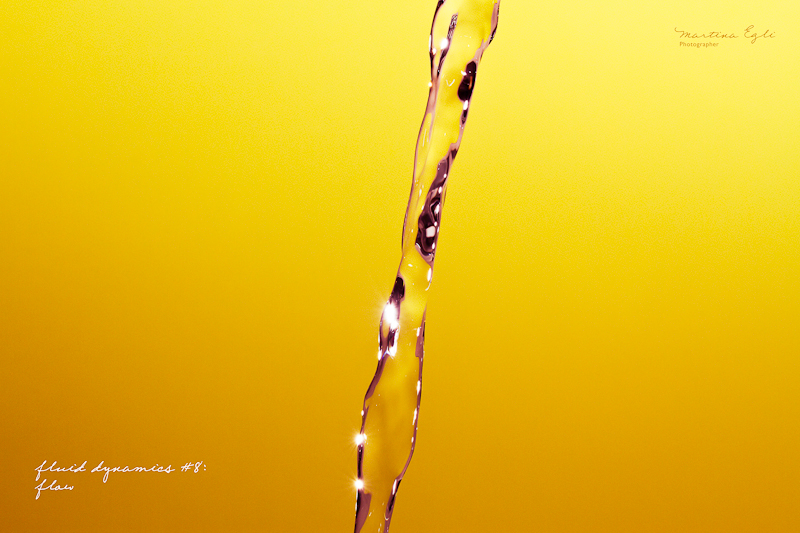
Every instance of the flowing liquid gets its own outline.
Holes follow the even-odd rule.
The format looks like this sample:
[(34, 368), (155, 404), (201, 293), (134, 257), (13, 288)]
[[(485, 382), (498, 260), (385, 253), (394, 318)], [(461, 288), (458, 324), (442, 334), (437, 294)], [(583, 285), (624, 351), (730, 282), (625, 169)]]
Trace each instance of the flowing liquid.
[(429, 49), (431, 64), (430, 92), (416, 147), (412, 187), (405, 217), (402, 240), (402, 259), (389, 300), (384, 309), (379, 326), (378, 367), (364, 398), (361, 431), (356, 439), (358, 446), (358, 469), (355, 532), (388, 532), (397, 492), (414, 451), (420, 404), (426, 308), (448, 176), (460, 145), (468, 113), (478, 65), (497, 28), (500, 0), (438, 0), (432, 25)]

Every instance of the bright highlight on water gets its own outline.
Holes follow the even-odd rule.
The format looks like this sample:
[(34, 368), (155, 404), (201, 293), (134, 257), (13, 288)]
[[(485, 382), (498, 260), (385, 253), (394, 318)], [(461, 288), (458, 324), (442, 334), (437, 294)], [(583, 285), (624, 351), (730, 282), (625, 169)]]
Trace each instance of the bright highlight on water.
[(499, 0), (438, 0), (428, 43), (431, 65), (431, 78), (429, 96), (416, 147), (412, 186), (402, 234), (402, 257), (392, 292), (383, 312), (379, 327), (378, 366), (364, 399), (361, 430), (355, 439), (358, 449), (358, 475), (355, 485), (357, 492), (355, 531), (388, 533), (397, 492), (414, 451), (420, 402), (425, 328), (425, 314), (448, 177), (461, 142), (480, 60), (494, 36), (498, 24)]

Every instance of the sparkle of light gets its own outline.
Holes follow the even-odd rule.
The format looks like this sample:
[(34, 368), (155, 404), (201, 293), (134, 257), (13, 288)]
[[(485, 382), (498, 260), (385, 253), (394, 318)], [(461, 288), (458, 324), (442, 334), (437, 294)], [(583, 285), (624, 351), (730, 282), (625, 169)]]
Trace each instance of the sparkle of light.
[(383, 316), (384, 320), (388, 323), (389, 327), (395, 329), (397, 328), (398, 311), (395, 305), (390, 302), (385, 306)]

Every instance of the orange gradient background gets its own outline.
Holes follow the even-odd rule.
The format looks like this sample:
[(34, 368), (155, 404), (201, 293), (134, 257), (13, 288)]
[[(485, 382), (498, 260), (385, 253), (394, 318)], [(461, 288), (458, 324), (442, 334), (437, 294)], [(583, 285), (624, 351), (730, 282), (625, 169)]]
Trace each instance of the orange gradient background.
[[(416, 138), (428, 89), (427, 39), (435, 2), (122, 1), (6, 2), (0, 9), (0, 527), (5, 531), (350, 531), (353, 526), (356, 433), (363, 394), (375, 369), (378, 319), (396, 272)], [(573, 2), (550, 4), (503, 0), (497, 36), (481, 63), (465, 137), (450, 180), (427, 319), (423, 397), (416, 452), (399, 494), (392, 532), (544, 531), (548, 532), (799, 531), (800, 527), (800, 73), (800, 4), (789, 2)], [(144, 466), (205, 461), (205, 472), (161, 474), (64, 474), (55, 477), (75, 490), (37, 494), (34, 468), (43, 462)], [(751, 44), (741, 36), (705, 50), (681, 47), (675, 30), (741, 32), (749, 25), (776, 35)]]

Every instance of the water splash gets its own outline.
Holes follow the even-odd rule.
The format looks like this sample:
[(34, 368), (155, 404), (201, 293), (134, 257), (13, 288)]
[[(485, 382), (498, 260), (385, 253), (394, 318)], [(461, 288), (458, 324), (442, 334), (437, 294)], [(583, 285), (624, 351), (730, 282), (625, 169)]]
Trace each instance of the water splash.
[(402, 239), (402, 258), (392, 292), (381, 317), (379, 329), (378, 367), (364, 398), (361, 430), (356, 439), (358, 450), (358, 469), (355, 531), (388, 533), (398, 489), (414, 452), (420, 408), (425, 329), (425, 314), (448, 177), (461, 142), (480, 60), (494, 36), (498, 23), (499, 0), (438, 0), (432, 25), (429, 43), (431, 77), (429, 96), (416, 147), (412, 187), (405, 217)]

